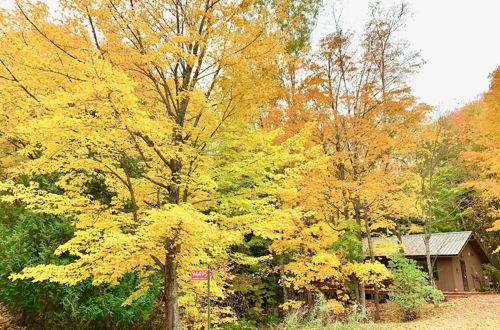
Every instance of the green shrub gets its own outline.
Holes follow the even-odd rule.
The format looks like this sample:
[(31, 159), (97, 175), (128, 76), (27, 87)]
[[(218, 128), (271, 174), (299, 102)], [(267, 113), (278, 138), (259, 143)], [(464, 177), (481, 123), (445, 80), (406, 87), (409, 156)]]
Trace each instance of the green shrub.
[(500, 289), (500, 269), (499, 269), (493, 265), (489, 264), (485, 264), (484, 263), (483, 268), (484, 275), (486, 275), (489, 283), (486, 284), (489, 286), (491, 282), (493, 289), (499, 291)]
[(78, 329), (96, 329), (132, 328), (143, 324), (147, 321), (155, 303), (159, 289), (159, 284), (151, 288), (146, 295), (127, 307), (121, 307), (122, 302), (133, 292), (139, 280), (135, 274), (128, 274), (119, 286), (104, 285), (97, 287), (92, 285), (90, 279), (72, 287), (48, 282), (33, 282), (26, 280), (12, 281), (8, 278), (10, 274), (21, 271), (24, 267), (47, 263), (62, 263), (69, 262), (71, 258), (67, 256), (57, 257), (53, 255), (54, 250), (73, 235), (73, 229), (67, 219), (63, 219), (50, 215), (36, 214), (24, 209), (22, 205), (8, 206), (0, 203), (0, 273), (0, 301), (12, 312), (22, 315), (23, 322), (32, 328), (57, 329), (69, 328)]
[(407, 321), (415, 319), (419, 317), (423, 307), (426, 303), (431, 302), (436, 303), (444, 299), (442, 292), (428, 284), (427, 275), (417, 266), (416, 261), (406, 258), (400, 253), (395, 255), (389, 263), (390, 269), (393, 275), (393, 282), (389, 287), (389, 296), (391, 301), (393, 301), (398, 313), (403, 321)]
[(477, 288), (476, 291), (481, 292), (486, 292), (491, 291), (491, 288), (483, 287), (479, 287), (481, 288)]
[(254, 235), (247, 235), (244, 241), (233, 248), (233, 253), (235, 253), (247, 256), (251, 259), (265, 256), (272, 257), (265, 262), (250, 262), (246, 264), (242, 263), (234, 267), (233, 274), (235, 275), (231, 281), (231, 286), (234, 291), (237, 298), (231, 304), (232, 308), (240, 318), (240, 321), (254, 321), (260, 325), (263, 325), (275, 322), (278, 317), (279, 305), (282, 300), (282, 289), (279, 283), (279, 275), (275, 270), (279, 264), (278, 256), (271, 256), (268, 248), (272, 241)]
[(223, 326), (223, 330), (247, 330), (258, 329), (257, 324), (255, 321), (250, 321), (244, 320), (237, 323), (235, 323)]

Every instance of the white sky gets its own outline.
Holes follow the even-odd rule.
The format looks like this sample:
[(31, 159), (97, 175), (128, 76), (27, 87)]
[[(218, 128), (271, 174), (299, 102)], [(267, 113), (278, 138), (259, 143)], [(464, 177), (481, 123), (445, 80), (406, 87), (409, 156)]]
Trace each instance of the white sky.
[[(401, 35), (409, 41), (414, 50), (419, 50), (426, 63), (412, 81), (413, 92), (422, 101), (436, 107), (441, 113), (455, 109), (477, 98), (480, 94), (488, 89), (489, 75), (500, 63), (500, 21), (498, 17), (500, 12), (500, 0), (407, 0), (413, 15), (408, 21), (406, 31)], [(331, 20), (333, 4), (338, 8), (342, 7), (342, 19), (353, 31), (360, 31), (367, 17), (369, 0), (325, 0), (325, 5), (312, 36), (314, 46), (323, 36), (334, 31)], [(0, 0), (0, 7), (10, 7), (15, 0)], [(395, 0), (379, 0), (383, 5), (388, 6), (393, 4)], [(56, 0), (42, 0), (50, 5), (56, 3)]]
[[(489, 75), (500, 63), (500, 18), (500, 0), (406, 0), (413, 14), (407, 23), (406, 30), (401, 36), (407, 39), (414, 50), (419, 50), (426, 63), (412, 81), (413, 93), (422, 101), (436, 107), (440, 113), (453, 110), (475, 99), (489, 87)], [(324, 36), (333, 31), (332, 18), (332, 9), (334, 4), (336, 11), (343, 7), (341, 20), (354, 31), (360, 31), (368, 15), (369, 0), (325, 0), (325, 7), (319, 17), (313, 36), (313, 47)], [(385, 6), (390, 6), (396, 2), (393, 0), (379, 0)]]

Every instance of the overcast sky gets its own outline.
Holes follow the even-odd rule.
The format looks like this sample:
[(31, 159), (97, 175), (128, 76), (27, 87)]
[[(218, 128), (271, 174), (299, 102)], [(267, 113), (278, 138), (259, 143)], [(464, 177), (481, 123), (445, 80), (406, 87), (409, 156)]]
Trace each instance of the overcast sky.
[[(407, 23), (406, 30), (401, 36), (409, 41), (414, 50), (419, 50), (426, 63), (412, 81), (413, 92), (422, 101), (436, 107), (439, 112), (447, 112), (473, 100), (489, 87), (489, 75), (500, 63), (500, 18), (500, 0), (407, 0), (413, 14)], [(368, 15), (369, 0), (325, 0), (325, 7), (319, 18), (313, 37), (314, 46), (325, 35), (333, 31), (332, 20), (332, 8), (334, 4), (337, 10), (342, 8), (342, 21), (355, 31), (361, 30)], [(390, 6), (396, 2), (393, 0), (380, 0), (384, 6)]]
[[(500, 44), (499, 40), (500, 28), (500, 0), (407, 0), (413, 13), (402, 36), (409, 41), (414, 50), (419, 50), (426, 63), (412, 81), (413, 92), (422, 101), (434, 106), (441, 112), (449, 111), (475, 99), (488, 88), (489, 75), (500, 63)], [(342, 20), (355, 31), (361, 30), (367, 17), (369, 0), (325, 0), (325, 5), (312, 36), (314, 45), (324, 36), (333, 31), (331, 19), (333, 4), (338, 8), (342, 8)], [(0, 0), (0, 7), (10, 7), (14, 0)], [(395, 0), (381, 0), (381, 3), (387, 6), (394, 4)], [(53, 5), (57, 0), (43, 0)]]

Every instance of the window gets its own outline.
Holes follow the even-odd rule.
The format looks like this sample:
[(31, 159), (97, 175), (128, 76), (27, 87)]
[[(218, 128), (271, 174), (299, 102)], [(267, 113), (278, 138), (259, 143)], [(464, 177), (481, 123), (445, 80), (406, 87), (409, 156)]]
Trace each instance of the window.
[[(421, 270), (427, 274), (428, 274), (428, 271), (427, 264), (426, 260), (417, 260), (417, 264), (421, 269)], [(436, 260), (433, 265), (433, 276), (435, 280), (439, 280), (439, 273), (437, 265), (438, 263)]]
[(439, 273), (437, 265), (437, 261), (436, 261), (433, 266), (433, 276), (435, 280), (439, 280)]

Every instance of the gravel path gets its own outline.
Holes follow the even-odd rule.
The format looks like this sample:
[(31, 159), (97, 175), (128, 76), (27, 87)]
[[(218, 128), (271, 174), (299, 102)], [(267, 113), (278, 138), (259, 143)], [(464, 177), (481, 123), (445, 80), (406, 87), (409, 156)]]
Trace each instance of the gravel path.
[(483, 295), (471, 296), (467, 298), (455, 298), (443, 303), (437, 308), (430, 310), (429, 313), (418, 320), (406, 323), (392, 323), (378, 324), (371, 329), (500, 329), (500, 295), (496, 294), (487, 294)]

